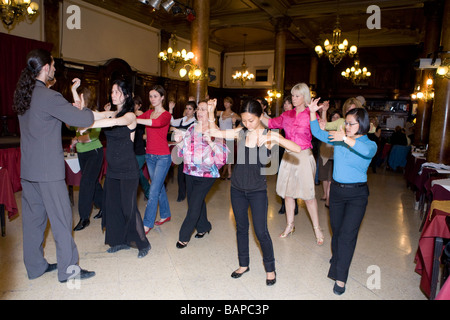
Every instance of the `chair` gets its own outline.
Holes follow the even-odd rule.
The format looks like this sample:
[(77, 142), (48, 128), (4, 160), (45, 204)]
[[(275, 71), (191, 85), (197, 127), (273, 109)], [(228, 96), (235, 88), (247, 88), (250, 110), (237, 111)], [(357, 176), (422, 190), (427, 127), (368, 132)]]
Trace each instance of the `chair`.
[(393, 145), (390, 151), (388, 160), (388, 164), (391, 169), (395, 171), (396, 171), (398, 167), (405, 168), (405, 167), (407, 163), (407, 157), (411, 150), (411, 146)]

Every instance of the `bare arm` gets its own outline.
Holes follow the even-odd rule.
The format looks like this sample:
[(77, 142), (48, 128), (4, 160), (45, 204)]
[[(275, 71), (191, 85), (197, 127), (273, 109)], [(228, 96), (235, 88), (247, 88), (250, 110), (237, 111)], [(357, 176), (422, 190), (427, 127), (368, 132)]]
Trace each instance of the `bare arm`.
[(236, 139), (240, 130), (242, 130), (242, 127), (226, 130), (221, 130), (217, 127), (214, 116), (215, 114), (215, 110), (217, 102), (217, 99), (210, 99), (208, 102), (208, 114), (209, 132), (210, 136), (218, 138), (232, 139)]

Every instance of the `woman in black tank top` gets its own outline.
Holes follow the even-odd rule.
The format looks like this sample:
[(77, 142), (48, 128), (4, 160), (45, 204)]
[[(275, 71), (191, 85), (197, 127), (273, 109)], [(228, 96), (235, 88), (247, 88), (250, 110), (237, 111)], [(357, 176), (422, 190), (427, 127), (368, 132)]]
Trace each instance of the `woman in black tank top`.
[(104, 186), (104, 205), (102, 219), (102, 227), (106, 227), (105, 241), (110, 247), (107, 252), (112, 253), (135, 246), (139, 249), (138, 258), (146, 257), (151, 247), (149, 242), (145, 235), (143, 221), (137, 206), (137, 190), (139, 182), (139, 167), (134, 151), (134, 137), (137, 124), (132, 95), (131, 86), (126, 82), (118, 80), (113, 83), (111, 96), (113, 104), (117, 106), (117, 112), (112, 117), (94, 121), (92, 128), (108, 128), (104, 130), (107, 140), (106, 159), (108, 164)]
[[(262, 110), (260, 103), (255, 100), (249, 100), (242, 106), (241, 115), (243, 127), (222, 131), (217, 128), (213, 117), (216, 104), (216, 99), (208, 101), (210, 136), (229, 139), (237, 139), (237, 160), (231, 178), (231, 199), (233, 211), (236, 220), (239, 268), (232, 273), (230, 277), (239, 278), (244, 273), (249, 271), (249, 229), (248, 208), (251, 208), (254, 229), (260, 245), (263, 256), (263, 262), (266, 273), (266, 284), (270, 286), (276, 283), (275, 262), (272, 241), (270, 237), (267, 225), (267, 211), (268, 205), (267, 194), (266, 175), (270, 174), (272, 168), (265, 166), (268, 162), (268, 150), (272, 149), (274, 144), (278, 144), (285, 148), (294, 152), (299, 152), (300, 148), (297, 144), (284, 138), (276, 132), (266, 130), (260, 121)], [(278, 164), (277, 158), (274, 163)], [(276, 168), (273, 173), (276, 174)]]

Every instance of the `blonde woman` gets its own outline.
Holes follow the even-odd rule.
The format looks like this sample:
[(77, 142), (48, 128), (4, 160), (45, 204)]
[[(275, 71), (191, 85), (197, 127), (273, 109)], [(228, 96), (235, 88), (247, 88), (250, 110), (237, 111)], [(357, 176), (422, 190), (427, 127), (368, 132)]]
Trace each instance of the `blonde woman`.
[(286, 135), (286, 139), (293, 141), (301, 147), (301, 152), (297, 153), (286, 151), (283, 156), (280, 166), (277, 182), (276, 191), (279, 196), (285, 199), (286, 214), (287, 224), (285, 229), (279, 237), (284, 238), (291, 234), (295, 231), (294, 220), (294, 211), (296, 199), (303, 199), (307, 207), (313, 226), (317, 245), (323, 245), (324, 241), (324, 237), (319, 222), (317, 201), (315, 195), (315, 181), (316, 163), (312, 151), (312, 136), (310, 128), (310, 114), (308, 106), (311, 100), (309, 88), (305, 83), (298, 83), (291, 89), (292, 99), (294, 109), (284, 112), (278, 117), (270, 119), (262, 118), (263, 123), (271, 129), (283, 129)]

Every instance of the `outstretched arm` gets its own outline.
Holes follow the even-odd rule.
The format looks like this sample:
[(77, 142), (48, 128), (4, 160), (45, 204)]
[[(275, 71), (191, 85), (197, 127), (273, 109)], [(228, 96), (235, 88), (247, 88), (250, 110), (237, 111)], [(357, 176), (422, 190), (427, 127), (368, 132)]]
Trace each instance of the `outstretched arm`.
[(239, 131), (242, 130), (242, 127), (226, 130), (221, 130), (217, 127), (214, 116), (215, 114), (215, 110), (217, 103), (217, 99), (210, 99), (208, 102), (208, 112), (209, 134), (212, 136), (217, 138), (234, 139), (237, 137)]

